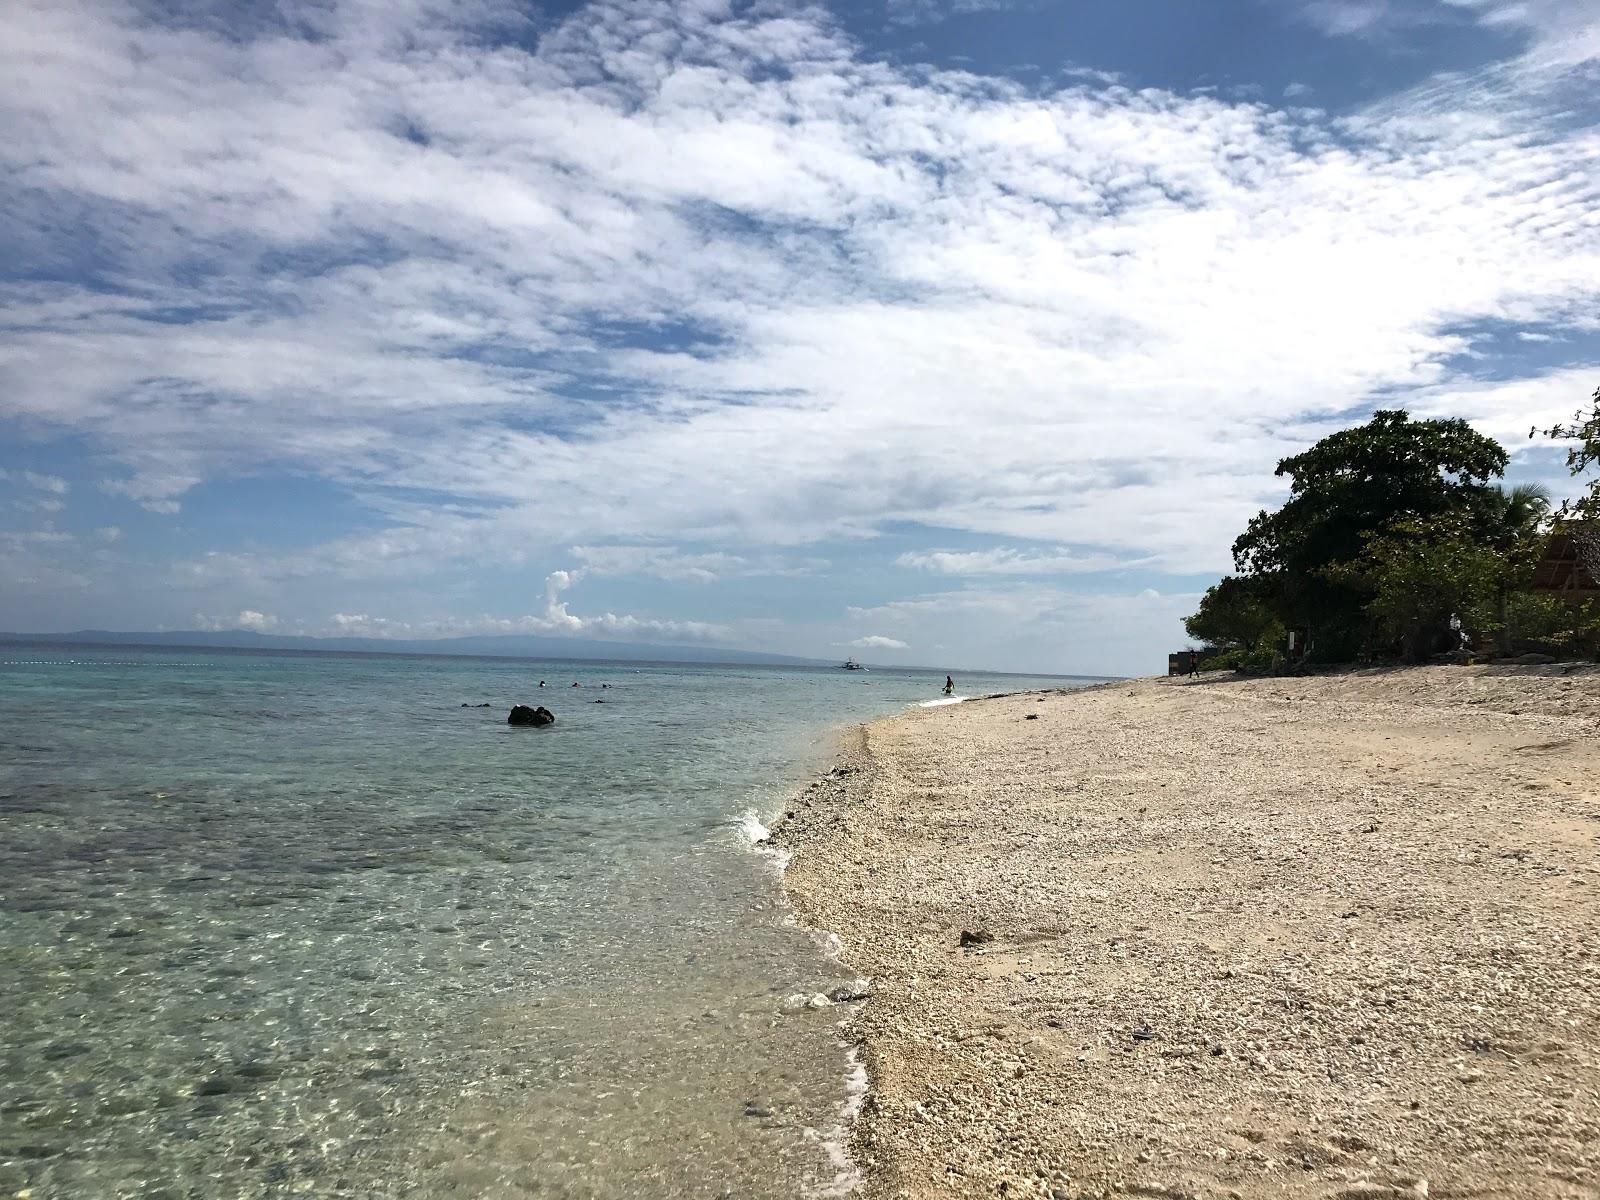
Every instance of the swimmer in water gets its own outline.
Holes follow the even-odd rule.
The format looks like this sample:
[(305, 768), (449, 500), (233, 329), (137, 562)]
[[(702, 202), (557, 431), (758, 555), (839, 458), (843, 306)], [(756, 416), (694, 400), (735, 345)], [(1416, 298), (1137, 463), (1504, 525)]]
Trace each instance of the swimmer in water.
[(948, 675), (947, 676), (943, 690), (945, 695), (952, 695), (954, 691), (954, 686), (952, 677)]

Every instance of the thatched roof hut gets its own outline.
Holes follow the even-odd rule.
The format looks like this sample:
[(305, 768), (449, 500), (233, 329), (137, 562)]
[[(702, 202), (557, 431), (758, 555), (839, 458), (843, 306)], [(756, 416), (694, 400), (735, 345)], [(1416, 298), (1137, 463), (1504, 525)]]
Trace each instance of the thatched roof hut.
[(1537, 592), (1552, 592), (1574, 601), (1600, 598), (1600, 582), (1597, 578), (1597, 561), (1600, 557), (1600, 522), (1566, 522), (1558, 525), (1547, 541), (1543, 554), (1536, 567), (1532, 587)]

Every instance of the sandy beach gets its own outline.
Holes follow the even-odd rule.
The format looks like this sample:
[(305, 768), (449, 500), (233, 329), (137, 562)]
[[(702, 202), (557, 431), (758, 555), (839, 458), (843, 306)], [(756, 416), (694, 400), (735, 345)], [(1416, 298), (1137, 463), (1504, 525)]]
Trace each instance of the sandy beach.
[(868, 1197), (994, 1196), (1387, 1198), (1600, 1196), (1600, 677), (1596, 668), (1439, 667), (1286, 679), (1203, 678), (1120, 683), (1072, 693), (1018, 695), (921, 710), (854, 730), (839, 769), (800, 796), (774, 837), (793, 853), (786, 884), (805, 921), (841, 937), (845, 964), (875, 984), (852, 1018), (873, 1086), (853, 1138)]

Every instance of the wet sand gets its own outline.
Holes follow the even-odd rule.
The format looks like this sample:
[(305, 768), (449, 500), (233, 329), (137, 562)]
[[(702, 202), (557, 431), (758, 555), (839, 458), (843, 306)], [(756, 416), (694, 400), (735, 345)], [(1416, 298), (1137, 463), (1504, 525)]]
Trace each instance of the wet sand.
[(873, 1088), (852, 1136), (868, 1197), (940, 1196), (1385, 1198), (1600, 1197), (1600, 670), (1446, 667), (1288, 679), (1141, 680), (1070, 693), (1027, 694), (922, 710), (856, 729), (838, 770), (799, 796), (774, 838), (793, 854), (786, 885), (804, 920), (843, 939), (845, 966), (874, 980), (874, 993), (852, 1016)]

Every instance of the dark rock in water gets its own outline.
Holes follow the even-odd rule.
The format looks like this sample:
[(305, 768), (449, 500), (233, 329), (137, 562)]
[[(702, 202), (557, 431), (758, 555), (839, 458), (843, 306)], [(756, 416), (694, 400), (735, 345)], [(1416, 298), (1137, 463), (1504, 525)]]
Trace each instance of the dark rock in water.
[(994, 935), (986, 930), (973, 931), (963, 930), (959, 939), (961, 947), (971, 947), (986, 944), (994, 940)]
[(595, 704), (604, 704), (607, 702), (603, 699), (597, 699), (592, 702)]
[(524, 705), (518, 705), (513, 707), (507, 719), (508, 724), (515, 726), (546, 726), (555, 722), (555, 717), (550, 711), (542, 706), (535, 708)]
[(477, 704), (470, 704), (466, 702), (462, 702), (461, 707), (472, 708), (488, 708), (492, 706), (490, 702), (485, 702)]

